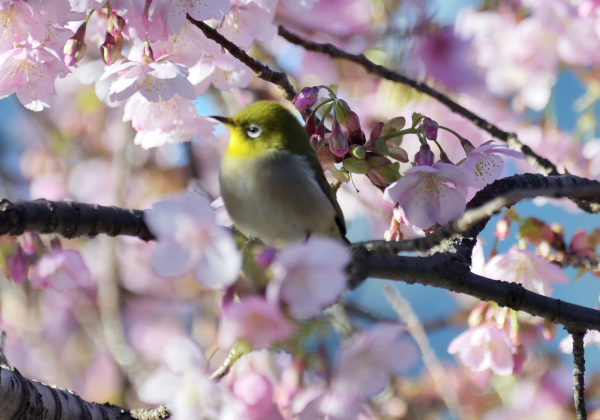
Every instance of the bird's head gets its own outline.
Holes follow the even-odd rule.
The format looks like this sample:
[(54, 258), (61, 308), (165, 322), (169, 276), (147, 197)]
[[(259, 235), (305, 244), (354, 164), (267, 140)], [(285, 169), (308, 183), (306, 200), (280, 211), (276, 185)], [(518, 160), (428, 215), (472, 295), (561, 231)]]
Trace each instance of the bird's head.
[(242, 157), (257, 157), (273, 150), (285, 150), (295, 153), (301, 153), (309, 145), (307, 135), (300, 123), (290, 110), (279, 104), (271, 101), (259, 101), (245, 108), (232, 118), (216, 116), (212, 117), (226, 125), (230, 131), (231, 135), (226, 155)]

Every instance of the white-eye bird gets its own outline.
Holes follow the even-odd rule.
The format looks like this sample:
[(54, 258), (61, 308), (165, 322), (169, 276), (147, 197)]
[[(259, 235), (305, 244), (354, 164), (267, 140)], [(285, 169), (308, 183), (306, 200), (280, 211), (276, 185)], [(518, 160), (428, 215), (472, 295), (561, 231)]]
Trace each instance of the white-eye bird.
[(222, 159), (219, 177), (221, 193), (225, 207), (237, 229), (247, 237), (260, 239), (266, 245), (280, 247), (291, 242), (304, 240), (313, 234), (337, 237), (347, 242), (344, 217), (333, 191), (326, 179), (316, 154), (310, 144), (308, 136), (297, 118), (282, 105), (269, 101), (260, 101), (245, 108), (232, 118), (213, 117), (226, 125), (231, 133), (228, 147)]

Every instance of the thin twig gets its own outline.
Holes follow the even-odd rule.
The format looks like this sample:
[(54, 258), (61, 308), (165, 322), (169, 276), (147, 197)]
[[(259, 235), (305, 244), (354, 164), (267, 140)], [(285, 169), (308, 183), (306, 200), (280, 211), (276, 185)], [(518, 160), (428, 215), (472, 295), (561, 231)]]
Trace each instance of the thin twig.
[(202, 21), (198, 21), (188, 15), (187, 19), (201, 30), (207, 38), (213, 40), (226, 49), (229, 53), (247, 66), (260, 78), (268, 82), (275, 84), (282, 92), (285, 99), (292, 101), (297, 93), (285, 73), (272, 70), (266, 65), (250, 56), (242, 49), (219, 33), (219, 32)]
[(453, 417), (458, 418), (465, 418), (462, 414), (458, 398), (452, 385), (449, 376), (437, 357), (430, 344), (426, 333), (417, 316), (414, 312), (410, 304), (400, 293), (397, 288), (387, 285), (384, 288), (384, 295), (398, 315), (399, 319), (405, 322), (407, 330), (417, 343), (421, 352), (423, 361), (430, 374), (433, 379), (439, 394), (441, 396)]
[(573, 353), (574, 359), (573, 363), (574, 391), (574, 400), (577, 420), (586, 420), (587, 418), (585, 403), (584, 373), (585, 371), (584, 348), (583, 340), (586, 332), (586, 330), (576, 329), (567, 331), (573, 336)]
[(279, 35), (290, 42), (300, 46), (307, 50), (328, 55), (333, 58), (345, 59), (361, 66), (369, 73), (375, 74), (385, 79), (406, 85), (437, 100), (448, 107), (452, 111), (466, 118), (482, 129), (499, 139), (508, 143), (512, 148), (525, 154), (530, 162), (534, 164), (546, 175), (559, 175), (555, 165), (548, 160), (538, 155), (530, 148), (519, 141), (516, 134), (507, 132), (492, 124), (483, 118), (467, 109), (423, 82), (416, 81), (371, 61), (363, 54), (351, 54), (330, 44), (319, 43), (306, 40), (288, 30), (280, 25), (278, 29)]

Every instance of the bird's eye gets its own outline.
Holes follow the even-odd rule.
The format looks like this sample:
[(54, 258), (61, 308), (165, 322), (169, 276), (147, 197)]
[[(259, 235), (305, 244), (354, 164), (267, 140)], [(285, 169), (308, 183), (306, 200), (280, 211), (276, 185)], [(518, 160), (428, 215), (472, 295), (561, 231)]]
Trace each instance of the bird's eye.
[(256, 124), (250, 124), (247, 129), (246, 132), (249, 138), (255, 139), (259, 137), (262, 133), (262, 131), (261, 127)]

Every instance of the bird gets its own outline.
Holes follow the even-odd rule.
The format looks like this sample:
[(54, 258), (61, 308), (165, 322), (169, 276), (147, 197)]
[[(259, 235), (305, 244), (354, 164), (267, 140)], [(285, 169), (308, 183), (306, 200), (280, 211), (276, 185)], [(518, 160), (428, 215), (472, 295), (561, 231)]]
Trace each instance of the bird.
[(236, 229), (248, 238), (258, 239), (266, 245), (276, 248), (281, 248), (291, 243), (306, 240), (312, 235), (320, 235), (338, 238), (347, 244), (345, 220), (335, 194), (325, 176), (316, 154), (310, 144), (308, 135), (299, 121), (290, 110), (276, 102), (263, 100), (248, 106), (232, 117), (212, 116), (230, 130), (229, 144), (222, 158), (219, 175), (220, 191), (224, 205)]

